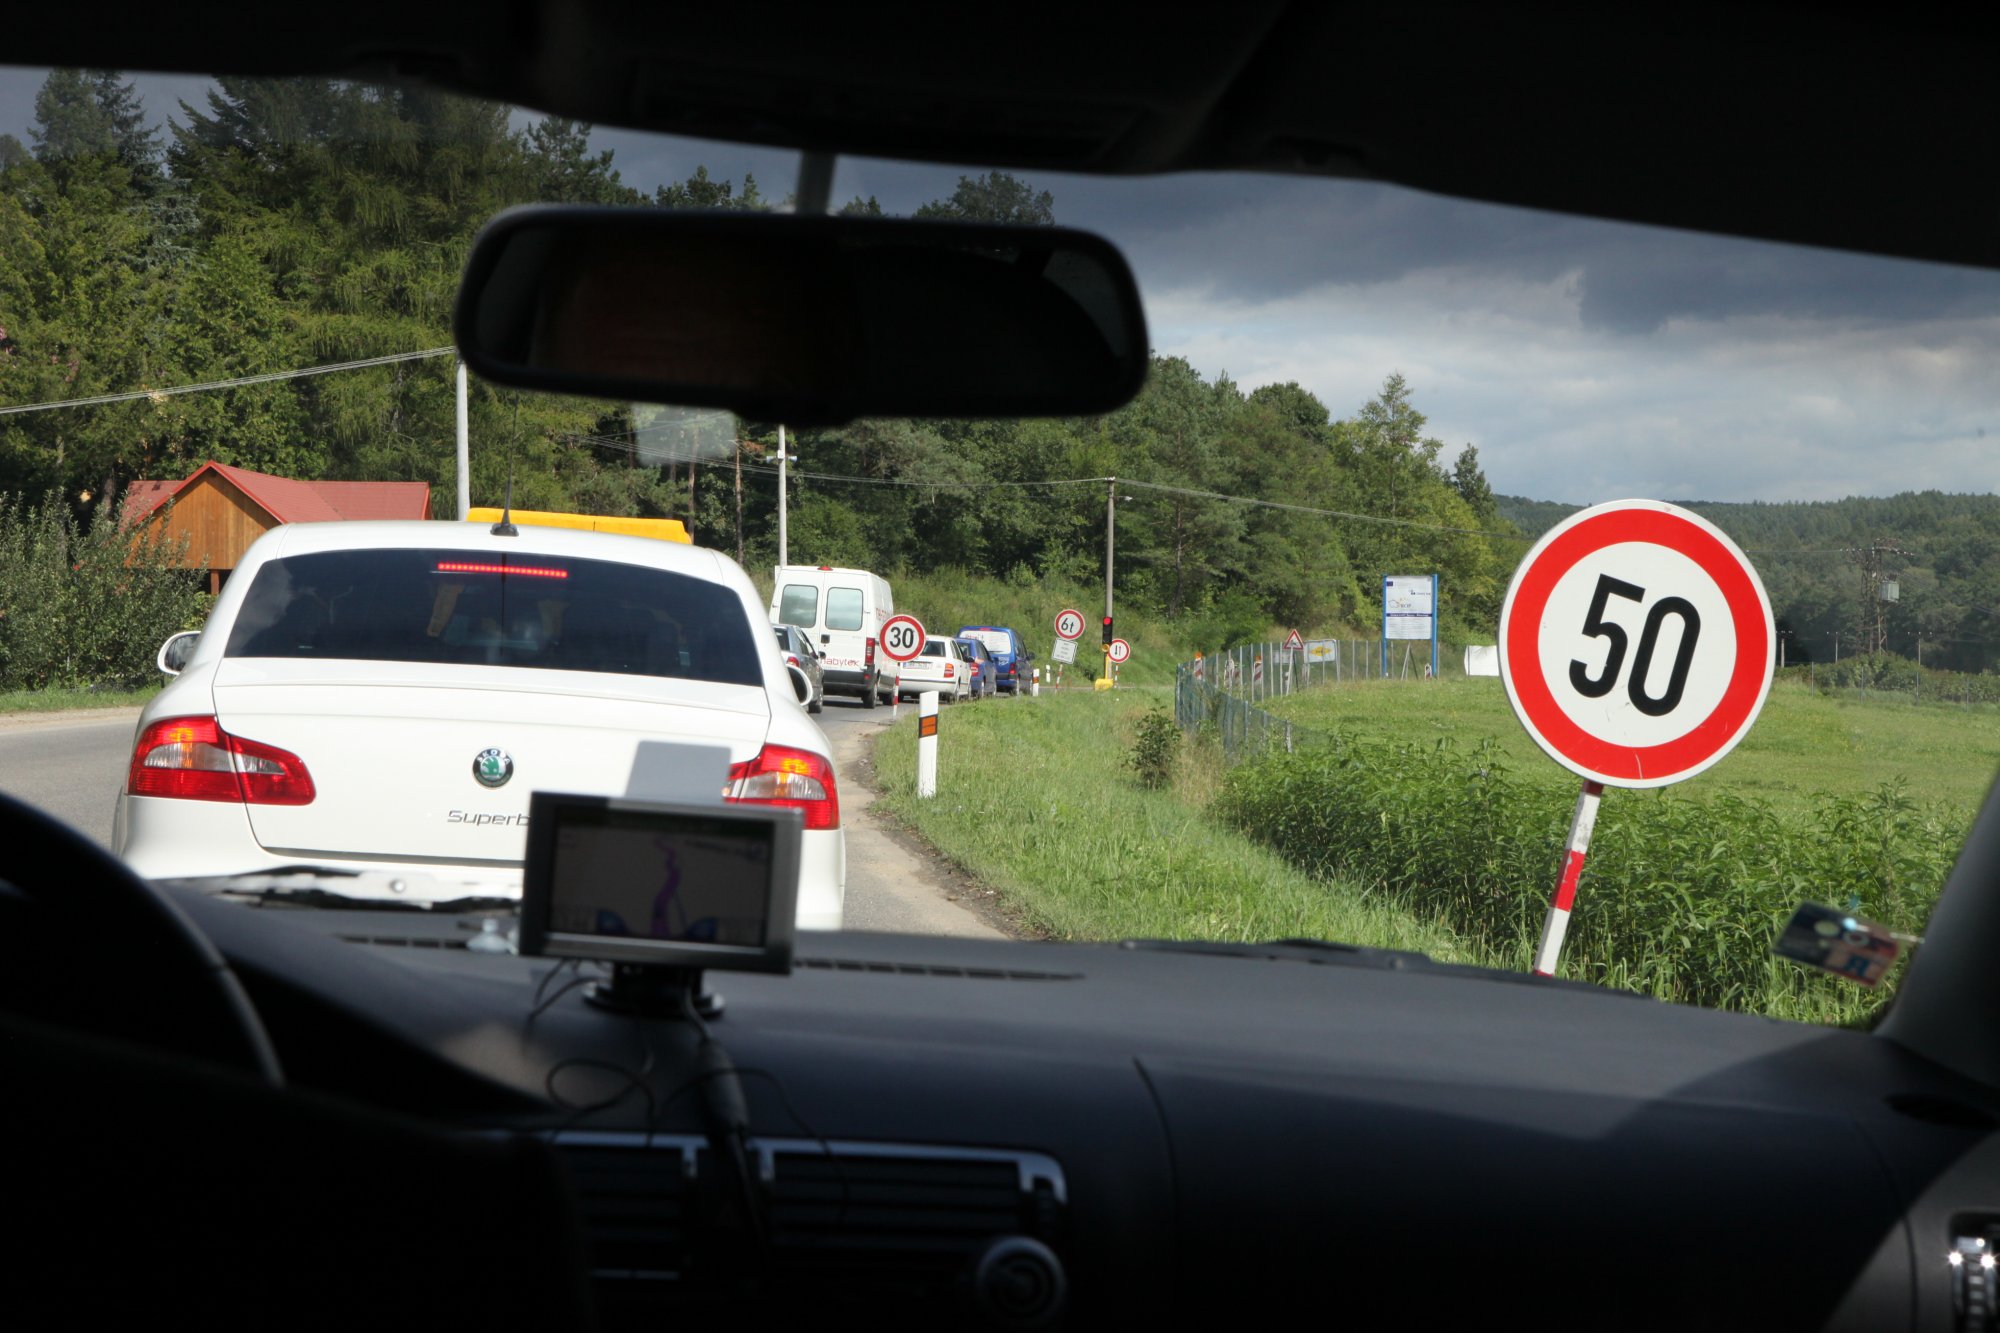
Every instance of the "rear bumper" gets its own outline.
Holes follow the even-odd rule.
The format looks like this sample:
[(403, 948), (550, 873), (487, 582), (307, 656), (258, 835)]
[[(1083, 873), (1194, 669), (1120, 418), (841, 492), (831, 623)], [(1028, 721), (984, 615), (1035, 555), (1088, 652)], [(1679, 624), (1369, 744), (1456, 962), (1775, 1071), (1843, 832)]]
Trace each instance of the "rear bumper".
[[(519, 896), (522, 874), (519, 861), (455, 862), (442, 859), (337, 856), (273, 851), (256, 844), (243, 806), (221, 802), (122, 797), (114, 822), (114, 852), (144, 879), (222, 876), (307, 864), (339, 872), (410, 875), (413, 887), (405, 893), (372, 887), (352, 893), (393, 902), (469, 896)], [(802, 837), (796, 922), (799, 929), (841, 929), (843, 920), (845, 867), (844, 830), (808, 830)], [(335, 892), (349, 892), (339, 885), (326, 885)]]
[(871, 689), (880, 694), (884, 688), (885, 678), (878, 667), (873, 671), (825, 670), (823, 676), (823, 693), (829, 696), (835, 695), (861, 697)]

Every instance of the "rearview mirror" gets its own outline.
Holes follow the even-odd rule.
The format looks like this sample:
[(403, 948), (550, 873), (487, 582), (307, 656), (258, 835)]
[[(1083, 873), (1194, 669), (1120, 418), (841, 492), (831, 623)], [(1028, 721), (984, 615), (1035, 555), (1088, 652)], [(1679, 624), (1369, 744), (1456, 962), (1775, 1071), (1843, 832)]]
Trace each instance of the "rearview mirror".
[(1063, 228), (532, 205), (504, 212), (487, 225), (473, 246), (454, 315), (454, 337), (469, 368), (491, 382), (563, 393), (727, 408), (759, 421), (833, 425), (862, 416), (1019, 416), (1092, 414), (1112, 410), (1136, 395), (1147, 370), (1148, 342), (1135, 282), (1121, 254), (1102, 238)]

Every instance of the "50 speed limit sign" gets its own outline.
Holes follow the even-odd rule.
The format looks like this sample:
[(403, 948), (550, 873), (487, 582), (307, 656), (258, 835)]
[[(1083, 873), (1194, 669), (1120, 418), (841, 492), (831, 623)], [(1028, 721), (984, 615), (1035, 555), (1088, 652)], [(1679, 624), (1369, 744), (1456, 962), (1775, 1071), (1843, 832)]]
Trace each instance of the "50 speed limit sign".
[(1712, 766), (1745, 736), (1765, 701), (1773, 674), (1774, 621), (1767, 595), (1744, 553), (1718, 529), (1692, 512), (1661, 502), (1625, 499), (1575, 513), (1540, 539), (1521, 562), (1503, 604), (1499, 633), (1500, 671), (1509, 700), (1527, 731), (1545, 752), (1584, 779), (1532, 969), (1541, 976), (1555, 974), (1604, 787), (1652, 788), (1684, 780)]
[(923, 626), (914, 616), (896, 615), (884, 623), (881, 633), (880, 645), (883, 655), (898, 663), (910, 661), (921, 652), (927, 636)]
[(1086, 623), (1082, 613), (1073, 609), (1065, 609), (1059, 613), (1054, 622), (1055, 633), (1059, 639), (1076, 640), (1082, 635)]
[(1662, 787), (1704, 771), (1737, 744), (1759, 714), (1772, 680), (1775, 634), (1772, 612), (1764, 588), (1743, 552), (1715, 526), (1691, 512), (1661, 502), (1625, 499), (1583, 510), (1547, 533), (1521, 562), (1503, 605), (1499, 634), (1500, 672), (1513, 709), (1533, 739), (1557, 761), (1593, 783), (1624, 788)]

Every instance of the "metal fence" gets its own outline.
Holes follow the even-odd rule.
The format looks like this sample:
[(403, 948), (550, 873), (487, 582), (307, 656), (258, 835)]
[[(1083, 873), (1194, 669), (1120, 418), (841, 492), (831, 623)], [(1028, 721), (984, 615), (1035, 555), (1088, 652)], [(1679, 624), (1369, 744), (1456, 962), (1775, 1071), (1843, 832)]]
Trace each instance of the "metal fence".
[[(1311, 651), (1289, 650), (1279, 643), (1249, 644), (1211, 654), (1200, 654), (1189, 664), (1206, 683), (1253, 702), (1324, 684), (1336, 684), (1355, 679), (1388, 677), (1399, 679), (1427, 678), (1433, 673), (1428, 642), (1391, 641), (1385, 646), (1381, 640), (1314, 640)], [(1437, 675), (1443, 678), (1464, 677), (1464, 645), (1439, 644)]]
[[(1382, 640), (1337, 640), (1332, 653), (1310, 661), (1308, 655), (1278, 643), (1244, 645), (1212, 654), (1203, 654), (1176, 667), (1175, 718), (1184, 731), (1193, 731), (1206, 724), (1212, 727), (1231, 763), (1279, 746), (1288, 752), (1332, 739), (1333, 734), (1278, 718), (1257, 705), (1274, 698), (1363, 679), (1420, 679), (1432, 676), (1428, 642), (1389, 641), (1386, 663)], [(1464, 677), (1465, 646), (1439, 644), (1438, 678)]]

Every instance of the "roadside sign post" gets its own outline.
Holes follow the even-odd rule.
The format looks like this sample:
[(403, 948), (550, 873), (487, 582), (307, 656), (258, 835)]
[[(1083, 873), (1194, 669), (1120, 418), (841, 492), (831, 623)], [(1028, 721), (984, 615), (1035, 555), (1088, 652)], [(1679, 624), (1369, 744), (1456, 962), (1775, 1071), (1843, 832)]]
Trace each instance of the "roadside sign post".
[(917, 776), (917, 793), (920, 798), (934, 798), (936, 794), (937, 770), (939, 691), (926, 689), (919, 694)]
[(913, 615), (899, 614), (884, 622), (880, 636), (880, 652), (899, 666), (919, 656), (928, 636), (923, 626)]
[(1382, 674), (1386, 679), (1391, 673), (1391, 641), (1429, 641), (1431, 674), (1435, 674), (1438, 664), (1437, 615), (1438, 597), (1438, 575), (1387, 575), (1383, 580)]
[(1052, 687), (1059, 692), (1062, 686), (1063, 667), (1074, 663), (1077, 649), (1076, 639), (1058, 637), (1053, 646), (1051, 657)]
[(1108, 646), (1106, 652), (1111, 684), (1116, 687), (1118, 670), (1131, 656), (1131, 647), (1128, 641), (1115, 637)]
[(1662, 502), (1625, 499), (1575, 513), (1542, 537), (1518, 566), (1501, 611), (1498, 651), (1500, 674), (1511, 705), (1533, 741), (1583, 782), (1533, 966), (1536, 975), (1554, 976), (1605, 786), (1641, 789), (1670, 785), (1704, 771), (1733, 749), (1753, 724), (1769, 692), (1777, 638), (1768, 596), (1746, 556), (1726, 535), (1696, 514)]
[(879, 651), (895, 665), (896, 677), (892, 693), (892, 722), (899, 719), (901, 698), (900, 671), (903, 664), (920, 654), (928, 636), (923, 626), (914, 616), (901, 614), (891, 618), (883, 624), (879, 642)]

